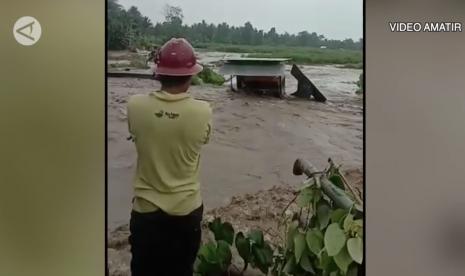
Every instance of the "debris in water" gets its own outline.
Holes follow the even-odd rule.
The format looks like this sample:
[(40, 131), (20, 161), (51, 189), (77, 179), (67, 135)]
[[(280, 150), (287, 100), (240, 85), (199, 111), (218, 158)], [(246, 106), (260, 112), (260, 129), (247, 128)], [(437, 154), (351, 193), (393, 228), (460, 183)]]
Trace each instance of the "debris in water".
[(319, 90), (302, 72), (294, 63), (291, 70), (291, 74), (298, 80), (298, 87), (297, 91), (292, 94), (293, 96), (310, 99), (312, 95), (314, 99), (319, 102), (325, 102), (326, 98)]

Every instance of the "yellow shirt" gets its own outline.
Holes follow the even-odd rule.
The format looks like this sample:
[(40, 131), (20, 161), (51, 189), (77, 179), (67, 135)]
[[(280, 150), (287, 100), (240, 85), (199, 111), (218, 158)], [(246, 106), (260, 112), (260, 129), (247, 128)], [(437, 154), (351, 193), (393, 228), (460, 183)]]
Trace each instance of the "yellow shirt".
[(188, 93), (172, 94), (162, 91), (143, 95), (136, 95), (129, 98), (128, 105), (128, 117), (129, 131), (134, 140), (137, 152), (137, 168), (133, 183), (135, 196), (133, 210), (140, 212), (151, 212), (159, 208), (172, 215), (186, 215), (202, 205), (200, 192), (199, 173), (200, 154), (201, 146), (208, 142), (211, 129), (211, 122), (212, 112), (210, 105), (206, 102), (193, 99)]

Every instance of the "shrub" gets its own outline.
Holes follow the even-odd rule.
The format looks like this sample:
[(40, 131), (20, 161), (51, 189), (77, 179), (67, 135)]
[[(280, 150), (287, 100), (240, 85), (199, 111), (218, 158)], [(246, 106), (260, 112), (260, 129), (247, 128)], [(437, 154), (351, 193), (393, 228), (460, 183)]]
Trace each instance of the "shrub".
[(304, 182), (297, 195), (289, 204), (296, 203), (301, 211), (285, 217), (287, 207), (283, 212), (281, 224), (285, 229), (283, 241), (278, 241), (273, 246), (265, 241), (261, 231), (253, 230), (246, 235), (240, 232), (235, 235), (233, 227), (229, 222), (222, 222), (220, 218), (215, 218), (209, 225), (209, 229), (214, 233), (215, 241), (201, 246), (195, 266), (195, 276), (208, 276), (227, 275), (232, 259), (230, 246), (235, 246), (239, 255), (244, 261), (242, 275), (249, 265), (260, 270), (265, 275), (284, 276), (288, 275), (303, 276), (309, 275), (350, 276), (357, 276), (363, 260), (363, 217), (351, 197), (345, 190), (344, 179), (336, 166), (330, 160), (330, 167), (322, 172), (315, 172), (308, 180)]
[(211, 68), (204, 66), (204, 68), (202, 72), (201, 72), (197, 75), (204, 83), (208, 83), (216, 85), (222, 85), (225, 81), (224, 77), (213, 71)]

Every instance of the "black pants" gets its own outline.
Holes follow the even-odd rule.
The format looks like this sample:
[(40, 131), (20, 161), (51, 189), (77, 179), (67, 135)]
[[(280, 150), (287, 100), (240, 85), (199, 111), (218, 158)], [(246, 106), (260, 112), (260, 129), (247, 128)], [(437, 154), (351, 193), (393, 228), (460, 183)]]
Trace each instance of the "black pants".
[(160, 210), (149, 213), (139, 213), (132, 210), (130, 222), (130, 233), (129, 242), (131, 246), (131, 268), (132, 276), (192, 276), (193, 272), (193, 265), (200, 246), (201, 234), (201, 223), (203, 211), (203, 205), (186, 216), (172, 216)]

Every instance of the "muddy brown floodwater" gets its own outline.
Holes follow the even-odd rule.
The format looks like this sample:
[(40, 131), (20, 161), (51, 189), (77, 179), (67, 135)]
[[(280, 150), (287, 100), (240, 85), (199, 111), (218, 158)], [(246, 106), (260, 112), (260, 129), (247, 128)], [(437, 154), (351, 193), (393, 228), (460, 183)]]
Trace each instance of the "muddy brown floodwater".
[[(342, 69), (335, 66), (299, 66), (328, 99), (328, 103), (320, 103), (289, 97), (284, 100), (230, 92), (228, 84), (221, 86), (204, 85), (191, 87), (190, 91), (195, 98), (209, 101), (213, 109), (213, 130), (210, 142), (202, 151), (201, 162), (201, 189), (206, 210), (227, 205), (232, 197), (267, 189), (273, 186), (289, 187), (299, 183), (301, 179), (292, 175), (292, 165), (296, 158), (302, 157), (308, 159), (320, 168), (325, 168), (328, 157), (343, 165), (344, 170), (362, 170), (363, 154), (363, 98), (355, 94), (356, 84), (361, 70), (351, 69)], [(136, 158), (134, 145), (127, 138), (126, 102), (129, 96), (156, 90), (161, 86), (154, 80), (121, 78), (108, 78), (108, 226), (110, 231), (121, 225), (128, 223), (131, 207), (132, 188), (131, 181), (135, 168)], [(290, 66), (287, 66), (286, 93), (290, 94), (296, 90), (297, 82), (290, 74)], [(202, 53), (201, 58), (205, 63), (214, 62), (222, 58), (225, 54), (211, 53)]]

